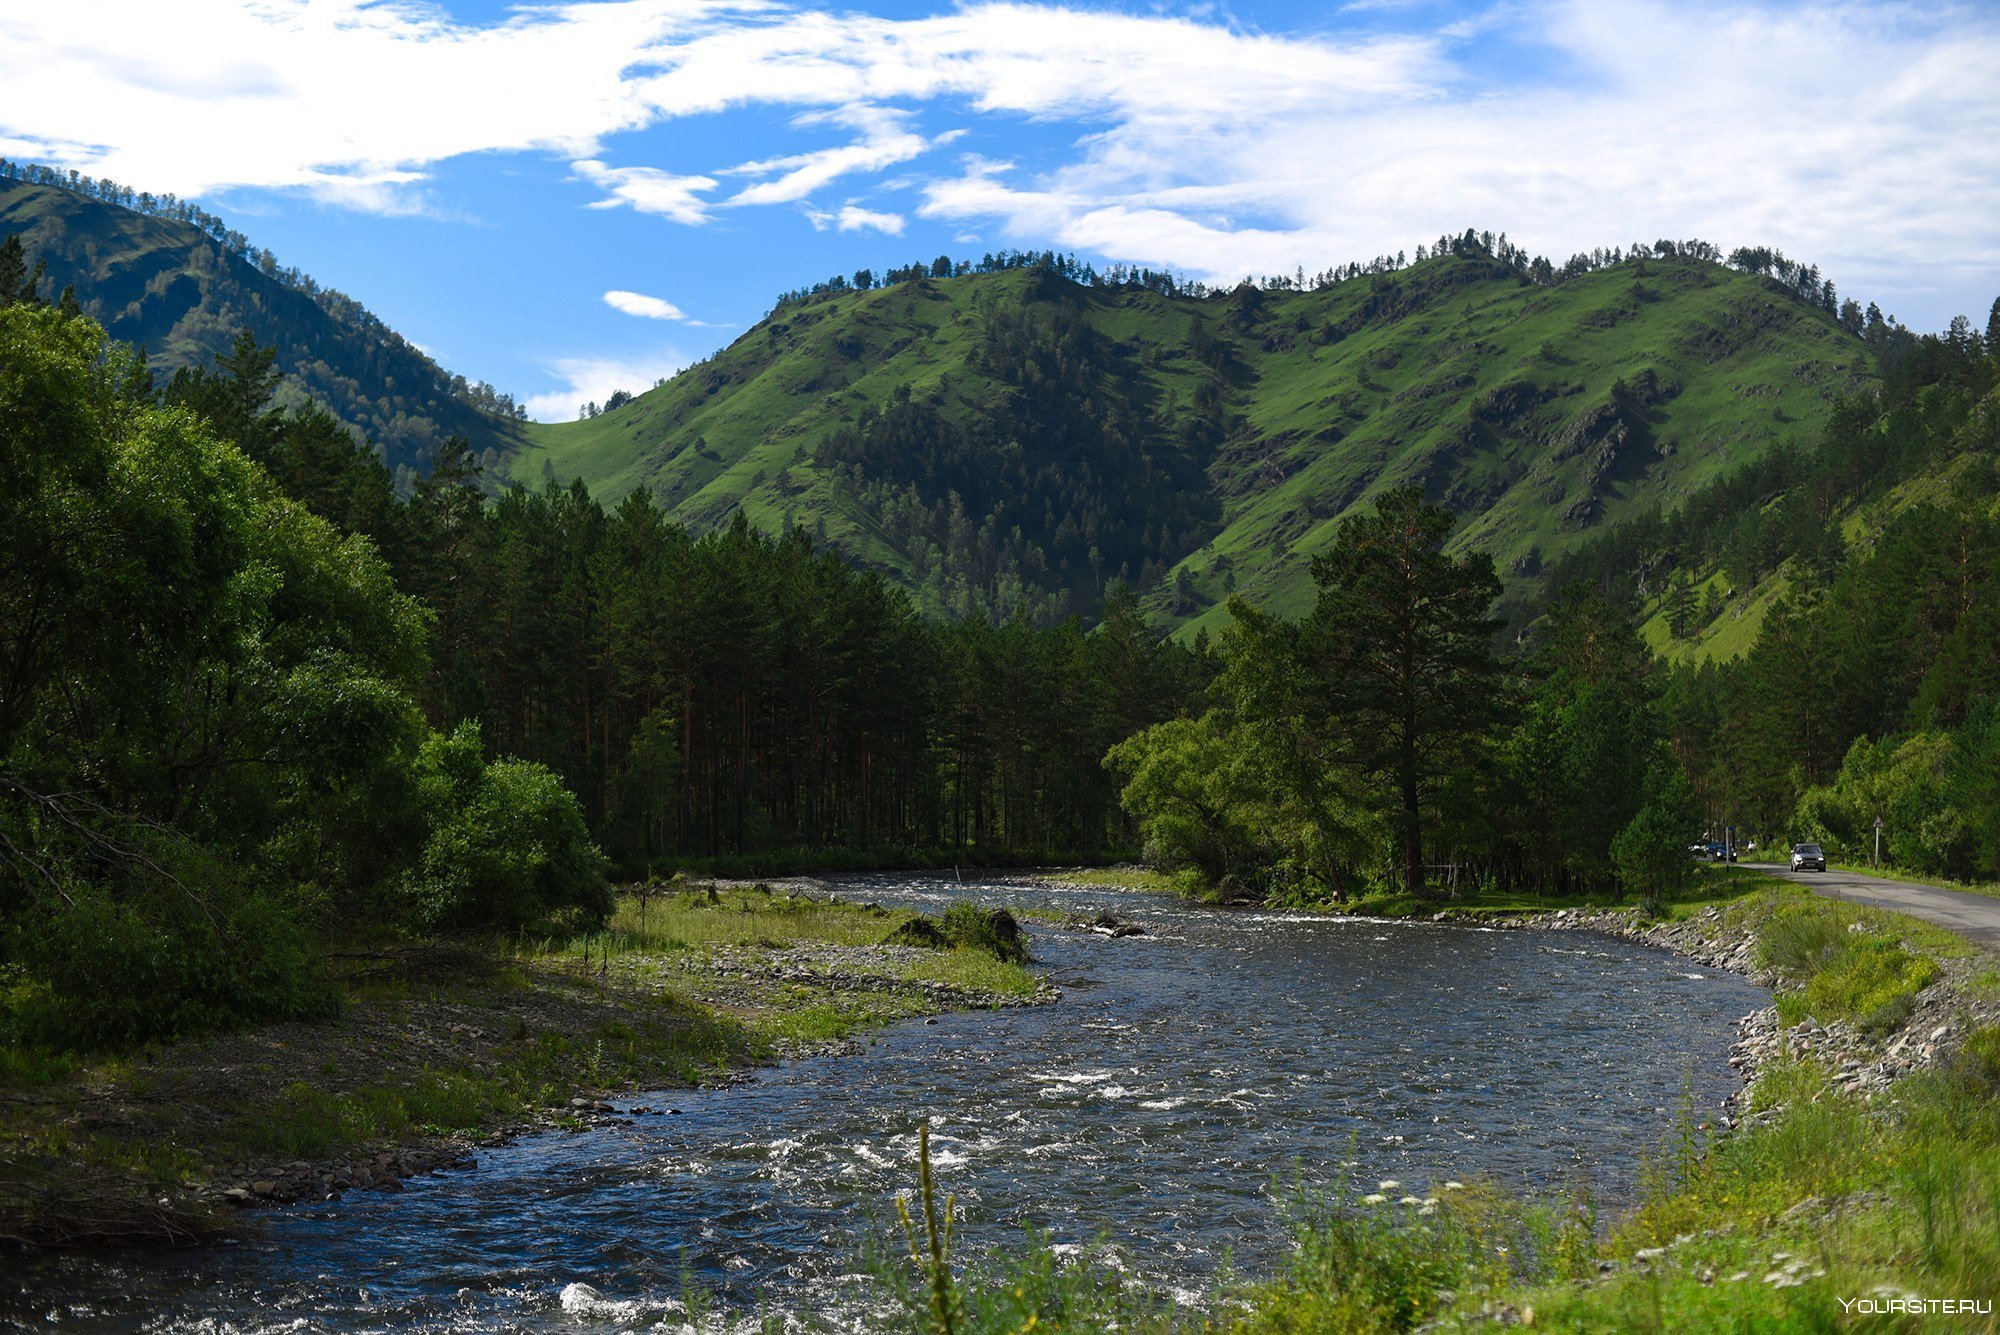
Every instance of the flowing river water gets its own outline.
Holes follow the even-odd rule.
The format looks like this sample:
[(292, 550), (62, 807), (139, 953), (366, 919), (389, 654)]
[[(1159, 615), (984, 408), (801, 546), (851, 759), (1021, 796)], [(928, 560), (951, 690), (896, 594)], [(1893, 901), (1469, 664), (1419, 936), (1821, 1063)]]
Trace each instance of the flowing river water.
[(1725, 1058), (1737, 1018), (1769, 1001), (1759, 988), (1664, 952), (1602, 937), (1216, 909), (1120, 892), (889, 876), (843, 879), (842, 895), (934, 910), (959, 897), (1136, 919), (1149, 934), (1115, 939), (1030, 925), (1032, 952), (1065, 993), (1057, 1004), (912, 1022), (876, 1034), (860, 1052), (784, 1063), (729, 1086), (618, 1101), (654, 1108), (624, 1124), (535, 1137), (481, 1154), (476, 1168), (412, 1181), (409, 1191), (271, 1211), (229, 1246), (56, 1259), (19, 1267), (0, 1295), (0, 1320), (23, 1328), (223, 1332), (674, 1329), (684, 1293), (701, 1291), (725, 1317), (775, 1313), (848, 1322), (878, 1296), (855, 1271), (865, 1241), (892, 1239), (894, 1194), (912, 1184), (917, 1122), (928, 1118), (941, 1184), (959, 1200), (961, 1254), (1017, 1246), (1031, 1228), (1063, 1247), (1099, 1247), (1158, 1287), (1196, 1301), (1225, 1258), (1243, 1273), (1270, 1268), (1287, 1248), (1279, 1203), (1298, 1191), (1347, 1194), (1392, 1177), (1419, 1195), (1448, 1179), (1482, 1175), (1534, 1191), (1580, 1187), (1611, 1209), (1632, 1200), (1644, 1152), (1661, 1144), (1687, 1108), (1709, 1115), (1736, 1085)]

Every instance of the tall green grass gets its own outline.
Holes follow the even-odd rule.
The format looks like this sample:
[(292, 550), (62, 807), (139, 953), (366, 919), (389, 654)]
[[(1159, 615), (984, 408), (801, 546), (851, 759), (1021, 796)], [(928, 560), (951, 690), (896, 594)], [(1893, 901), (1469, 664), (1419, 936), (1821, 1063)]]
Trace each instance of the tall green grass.
[(1853, 1020), (1864, 1033), (1879, 1036), (1895, 1031), (1913, 1012), (1918, 994), (1940, 976), (1936, 960), (1908, 949), (1900, 935), (1892, 936), (1883, 919), (1872, 924), (1862, 916), (1842, 913), (1838, 907), (1815, 901), (1786, 904), (1776, 909), (1761, 927), (1759, 957), (1795, 987), (1775, 997), (1781, 1022), (1794, 1025), (1809, 1016), (1823, 1023), (1844, 1019)]

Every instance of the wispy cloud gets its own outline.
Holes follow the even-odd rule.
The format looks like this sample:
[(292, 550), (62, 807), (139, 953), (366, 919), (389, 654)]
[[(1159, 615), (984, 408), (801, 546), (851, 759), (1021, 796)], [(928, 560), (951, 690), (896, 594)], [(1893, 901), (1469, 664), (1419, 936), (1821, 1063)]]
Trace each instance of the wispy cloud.
[(850, 202), (835, 211), (807, 210), (807, 216), (817, 230), (825, 230), (829, 227), (842, 232), (851, 232), (871, 230), (890, 235), (901, 235), (906, 225), (904, 216), (897, 213), (870, 210)]
[(692, 318), (674, 304), (662, 298), (621, 289), (604, 292), (602, 299), (605, 304), (623, 313), (637, 317), (682, 323), (695, 328), (723, 328), (728, 326), (714, 322)]
[(930, 141), (908, 129), (909, 113), (867, 106), (797, 117), (794, 123), (801, 127), (828, 123), (859, 131), (860, 138), (852, 144), (743, 164), (726, 169), (726, 174), (771, 178), (746, 187), (724, 202), (732, 206), (793, 202), (805, 199), (837, 178), (854, 173), (880, 171), (918, 157), (930, 147)]
[(590, 205), (595, 208), (630, 206), (641, 212), (658, 215), (683, 224), (695, 225), (708, 220), (712, 203), (700, 197), (718, 183), (711, 177), (696, 175), (676, 175), (652, 168), (638, 167), (613, 168), (598, 160), (583, 160), (571, 164), (575, 173), (606, 191), (606, 197)]

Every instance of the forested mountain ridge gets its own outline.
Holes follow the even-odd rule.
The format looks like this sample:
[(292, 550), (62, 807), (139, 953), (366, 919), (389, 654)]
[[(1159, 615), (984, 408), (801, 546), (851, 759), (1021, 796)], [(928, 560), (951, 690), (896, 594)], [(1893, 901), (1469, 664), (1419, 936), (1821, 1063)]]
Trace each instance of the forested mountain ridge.
[(1881, 342), (1881, 386), (1843, 403), (1808, 449), (1778, 450), (1695, 493), (1669, 512), (1646, 515), (1580, 548), (1548, 573), (1548, 583), (1590, 585), (1641, 618), (1649, 648), (1663, 656), (1657, 677), (1673, 746), (1711, 814), (1776, 836), (1819, 840), (1839, 857), (1869, 857), (1876, 817), (1884, 819), (1884, 852), (1892, 864), (1930, 874), (1992, 880), (2000, 870), (2000, 438), (2000, 300), (1982, 336), (1961, 318), (1941, 337), (1895, 331)]
[[(9, 178), (0, 172), (0, 236), (18, 236), (29, 263), (44, 266), (43, 295), (52, 300), (71, 287), (79, 306), (119, 341), (146, 348), (150, 368), (163, 379), (181, 368), (208, 369), (246, 327), (262, 345), (277, 347), (286, 401), (315, 401), (378, 446), (391, 471), (421, 471), (447, 436), (462, 435), (487, 459), (497, 461), (520, 426), (490, 387), (465, 385), (351, 299), (276, 267), (266, 252), (251, 252), (239, 237), (221, 240), (192, 221), (140, 211), (81, 190)], [(265, 260), (269, 271), (245, 257), (252, 253)]]
[(1151, 283), (1077, 283), (1046, 266), (796, 294), (729, 348), (615, 409), (576, 423), (533, 426), (506, 467), (524, 485), (581, 478), (606, 499), (646, 486), (684, 523), (712, 528), (740, 507), (763, 530), (799, 523), (851, 557), (913, 589), (931, 612), (1086, 614), (1113, 578), (1136, 584), (1157, 624), (1215, 628), (1231, 592), (1288, 615), (1310, 604), (1309, 564), (1348, 514), (1388, 487), (1414, 483), (1465, 517), (1453, 544), (1492, 552), (1514, 600), (1526, 597), (1544, 563), (1629, 516), (1681, 496), (1784, 442), (1816, 440), (1837, 396), (1873, 383), (1873, 359), (1856, 326), (1769, 277), (1682, 254), (1625, 259), (1545, 285), (1475, 244), (1309, 289), (1304, 282), (1191, 297)]

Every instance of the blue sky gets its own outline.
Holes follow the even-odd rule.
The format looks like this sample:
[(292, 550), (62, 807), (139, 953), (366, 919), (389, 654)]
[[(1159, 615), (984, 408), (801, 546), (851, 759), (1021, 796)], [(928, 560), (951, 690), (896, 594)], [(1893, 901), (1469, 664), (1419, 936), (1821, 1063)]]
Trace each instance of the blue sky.
[(1644, 0), (1496, 0), (1492, 3), (812, 5), (779, 0), (620, 0), (534, 7), (318, 0), (73, 0), (0, 10), (0, 152), (196, 198), (288, 262), (353, 295), (452, 369), (516, 394), (545, 419), (672, 372), (752, 326), (778, 292), (838, 273), (1013, 246), (1174, 268), (1214, 282), (1369, 258), (1476, 226), (1560, 260), (1573, 251), (1665, 236), (1777, 245), (1921, 330), (1965, 312), (1983, 326), (2000, 271), (2000, 7), (1838, 1), (1752, 5)]

